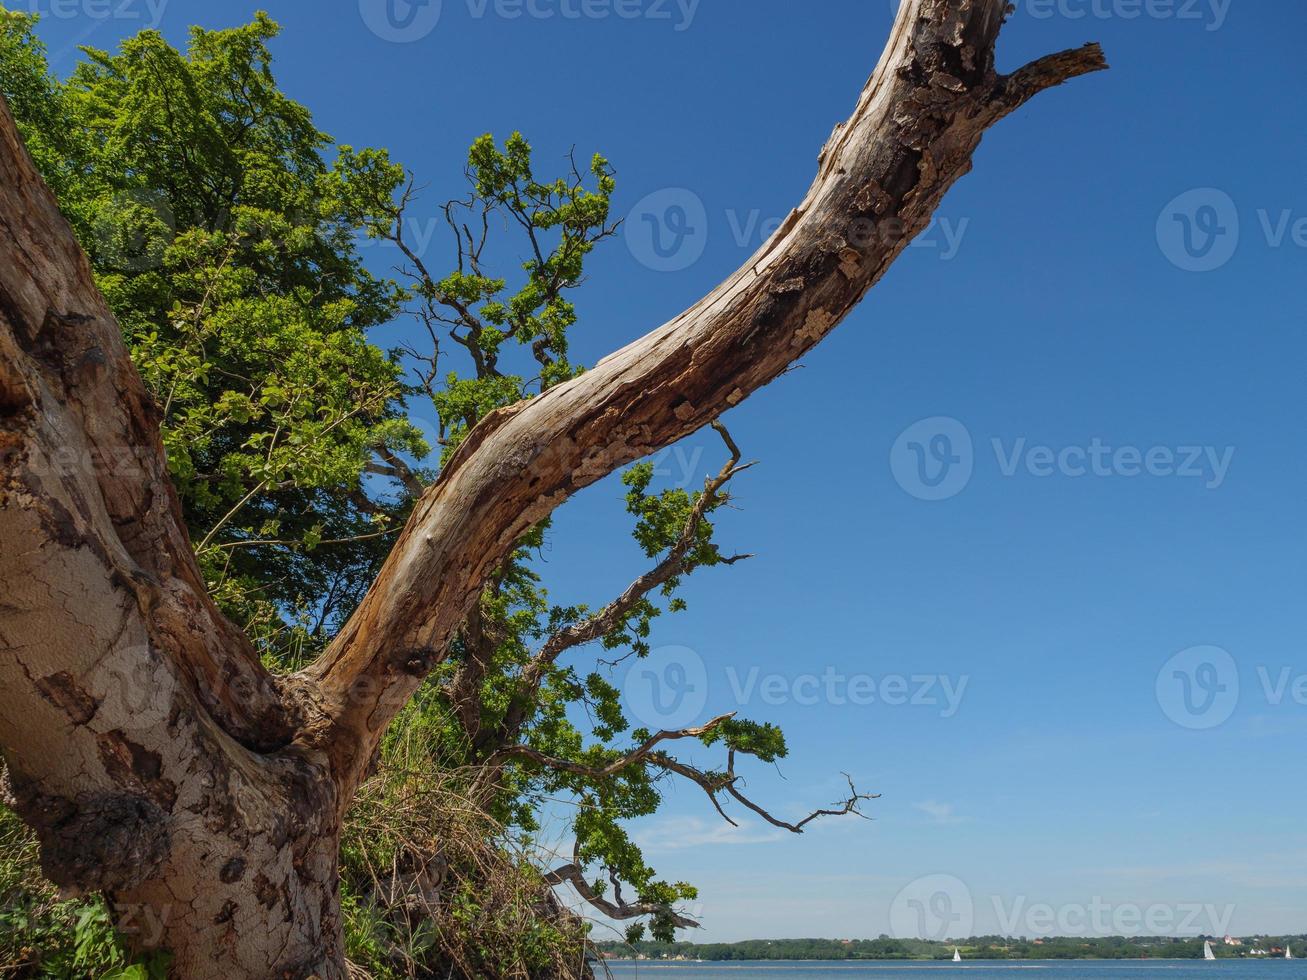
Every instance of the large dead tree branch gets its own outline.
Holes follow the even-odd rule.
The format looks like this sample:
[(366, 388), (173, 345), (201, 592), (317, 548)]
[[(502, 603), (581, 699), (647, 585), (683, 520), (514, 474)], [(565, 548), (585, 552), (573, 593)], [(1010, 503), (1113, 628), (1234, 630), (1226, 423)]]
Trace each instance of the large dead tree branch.
[(994, 46), (1007, 8), (1003, 0), (904, 0), (888, 46), (849, 121), (837, 129), (821, 154), (818, 178), (804, 200), (756, 255), (712, 293), (661, 328), (602, 361), (592, 370), (529, 401), (494, 412), (477, 425), (421, 500), (377, 581), (350, 622), (309, 675), (322, 689), (327, 720), (324, 743), (348, 791), (388, 723), (440, 657), (485, 580), (525, 531), (574, 493), (616, 469), (692, 433), (782, 373), (836, 327), (927, 223), (947, 190), (967, 171), (984, 131), (1034, 95), (1075, 76), (1106, 67), (1097, 45), (1044, 58), (1006, 76), (994, 71)]
[[(337, 873), (339, 820), (390, 722), (442, 657), (487, 582), (527, 531), (573, 494), (621, 467), (697, 431), (787, 370), (845, 317), (928, 222), (948, 189), (967, 171), (985, 130), (1041, 91), (1106, 66), (1097, 45), (1042, 58), (1007, 76), (994, 70), (994, 52), (1007, 0), (903, 0), (887, 48), (852, 114), (822, 149), (815, 184), (774, 236), (739, 270), (690, 309), (577, 378), (480, 420), (421, 497), (374, 585), (320, 661), (291, 682), (273, 684), (247, 639), (216, 611), (195, 561), (160, 445), (159, 414), (132, 364), (86, 260), (24, 148), (7, 105), (0, 100), (0, 640), (0, 741), (16, 806), (40, 836), (47, 875), (73, 888), (107, 890), (119, 902), (172, 912), (166, 935), (179, 975), (343, 975)], [(729, 767), (727, 774), (701, 774), (712, 790), (747, 805)], [(698, 772), (654, 748), (640, 761), (678, 773)], [(230, 942), (234, 920), (263, 931), (259, 941)]]

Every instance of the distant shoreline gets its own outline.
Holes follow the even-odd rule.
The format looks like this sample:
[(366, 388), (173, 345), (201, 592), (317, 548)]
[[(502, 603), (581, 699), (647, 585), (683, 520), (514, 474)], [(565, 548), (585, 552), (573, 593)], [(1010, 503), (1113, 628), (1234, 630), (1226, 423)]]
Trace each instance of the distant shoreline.
[(732, 943), (601, 942), (595, 945), (608, 962), (808, 962), (951, 963), (956, 950), (962, 962), (1002, 963), (1006, 962), (1173, 961), (1204, 960), (1204, 945), (1210, 942), (1217, 960), (1264, 960), (1284, 958), (1286, 945), (1307, 956), (1307, 936), (1208, 937), (1053, 937), (1030, 940), (988, 936), (950, 942), (904, 939), (846, 940), (812, 939), (755, 940)]
[[(717, 960), (697, 959), (641, 959), (608, 957), (601, 961), (611, 964), (706, 964), (754, 963), (835, 964), (866, 963), (884, 964), (933, 963), (943, 966), (953, 966), (953, 962), (946, 959), (877, 959), (869, 958), (847, 959), (776, 959), (740, 960), (722, 959)], [(1195, 962), (1193, 957), (1157, 957), (1125, 958), (1084, 957), (1051, 959), (1047, 958), (1022, 959), (1012, 958), (987, 959), (983, 958), (965, 959), (956, 965), (963, 966), (970, 964), (1039, 963), (1132, 962), (1178, 963)], [(1221, 957), (1218, 961), (1252, 961), (1252, 957)], [(1273, 957), (1256, 957), (1258, 961), (1266, 959), (1277, 959)]]

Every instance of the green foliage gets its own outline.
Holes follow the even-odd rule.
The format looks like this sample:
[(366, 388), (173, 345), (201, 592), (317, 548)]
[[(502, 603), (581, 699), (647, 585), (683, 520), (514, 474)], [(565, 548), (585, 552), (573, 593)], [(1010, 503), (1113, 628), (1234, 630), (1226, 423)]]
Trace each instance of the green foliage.
[[(0, 82), (35, 158), (79, 237), (159, 411), (169, 466), (209, 589), (277, 669), (296, 669), (320, 652), (366, 591), (412, 504), (413, 484), (431, 479), (480, 419), (582, 373), (569, 354), (579, 316), (573, 299), (596, 245), (613, 236), (614, 170), (601, 155), (546, 177), (522, 134), (477, 139), (468, 153), (466, 196), (442, 206), (454, 244), (450, 264), (440, 269), (404, 234), (415, 196), (413, 178), (383, 150), (334, 144), (276, 84), (268, 46), (279, 30), (265, 15), (231, 31), (193, 30), (184, 53), (150, 30), (128, 39), (117, 54), (91, 49), (66, 82), (51, 78), (31, 17), (5, 13), (0, 24)], [(672, 939), (675, 905), (695, 898), (693, 885), (661, 880), (624, 828), (627, 821), (657, 812), (669, 772), (650, 754), (599, 778), (587, 772), (618, 764), (651, 735), (627, 720), (610, 670), (623, 659), (647, 657), (655, 619), (686, 608), (679, 591), (687, 574), (725, 562), (714, 541), (713, 515), (728, 499), (724, 492), (655, 487), (653, 465), (645, 463), (623, 474), (634, 546), (648, 561), (676, 568), (605, 623), (597, 645), (613, 659), (586, 666), (569, 643), (542, 661), (541, 650), (602, 608), (553, 600), (540, 572), (549, 523), (534, 528), (497, 570), (444, 661), (386, 737), (380, 772), (351, 815), (342, 854), (342, 895), (350, 956), (382, 977), (451, 962), (475, 976), (544, 975), (574, 957), (585, 940), (575, 921), (555, 910), (528, 850), (546, 800), (571, 799), (577, 861), (601, 895), (615, 878), (655, 911), (647, 924), (655, 938)], [(378, 892), (378, 869), (403, 866), (439, 845), (452, 872), (442, 904), (420, 917)], [(701, 745), (773, 762), (786, 756), (784, 737), (771, 726), (735, 719), (701, 736)], [(32, 944), (61, 957), (69, 933), (90, 938), (103, 924), (88, 905), (42, 904)], [(390, 243), (408, 263), (401, 283), (375, 277), (361, 261), (359, 237)], [(413, 317), (424, 343), (386, 352), (369, 341), (369, 330), (403, 315)], [(437, 419), (436, 445), (428, 446), (406, 412), (417, 395), (427, 400)], [(86, 954), (113, 966), (103, 941), (86, 938)], [(564, 765), (503, 753), (516, 744)], [(462, 850), (442, 844), (457, 828)]]
[[(468, 152), (468, 196), (443, 207), (457, 244), (454, 268), (436, 271), (405, 237), (405, 219), (413, 200), (413, 181), (381, 151), (342, 152), (334, 172), (342, 184), (367, 188), (367, 214), (355, 212), (372, 237), (392, 243), (409, 261), (407, 290), (432, 343), (429, 350), (408, 350), (437, 418), (444, 460), (478, 421), (494, 410), (537, 395), (582, 370), (568, 359), (569, 332), (578, 321), (570, 293), (584, 281), (586, 258), (616, 229), (608, 222), (616, 180), (606, 159), (595, 155), (585, 173), (573, 162), (564, 178), (542, 179), (527, 141), (516, 132), (501, 144), (485, 135)], [(667, 771), (642, 760), (602, 779), (520, 759), (501, 760), (496, 753), (517, 742), (553, 759), (598, 770), (622, 759), (650, 735), (630, 726), (621, 709), (620, 693), (603, 671), (583, 671), (563, 660), (538, 663), (541, 644), (593, 614), (588, 606), (553, 603), (536, 567), (548, 524), (535, 528), (494, 576), (477, 610), (454, 644), (452, 655), (396, 727), (419, 725), (438, 750), (446, 771), (496, 770), (493, 790), (483, 804), (488, 815), (525, 834), (538, 830), (537, 812), (546, 799), (575, 801), (576, 856), (583, 866), (597, 869), (596, 892), (614, 875), (634, 889), (635, 900), (660, 908), (649, 923), (657, 936), (673, 932), (672, 906), (696, 897), (692, 885), (660, 881), (621, 823), (657, 812)], [(635, 543), (646, 558), (659, 562), (678, 546), (697, 506), (704, 511), (676, 573), (613, 619), (601, 638), (603, 648), (645, 657), (655, 617), (686, 608), (677, 592), (686, 574), (721, 562), (709, 516), (728, 499), (675, 488), (655, 491), (653, 465), (640, 463), (623, 476)], [(779, 731), (740, 722), (705, 739), (771, 761), (785, 755)], [(526, 256), (515, 282), (490, 270), (491, 228), (508, 228), (517, 237), (497, 249)]]
[(152, 30), (127, 40), (117, 54), (90, 49), (66, 83), (49, 78), (32, 18), (9, 14), (0, 30), (0, 81), (33, 153), (92, 260), (96, 278), (120, 323), (136, 364), (159, 406), (169, 466), (206, 577), (215, 596), (275, 660), (295, 662), (311, 654), (351, 609), (372, 578), (404, 511), (376, 494), (363, 477), (375, 446), (423, 455), (428, 449), (404, 414), (405, 385), (399, 360), (367, 341), (367, 330), (395, 318), (403, 293), (365, 270), (354, 237), (368, 219), (365, 187), (354, 187), (329, 168), (330, 139), (314, 127), (309, 111), (280, 93), (270, 67), (268, 44), (279, 28), (261, 13), (252, 24), (226, 31), (192, 30), (188, 51), (179, 53)]
[(35, 839), (14, 813), (0, 804), (0, 972), (7, 976), (54, 978), (64, 980), (93, 976), (111, 980), (165, 980), (168, 962), (167, 954), (158, 954), (133, 960), (122, 937), (115, 931), (107, 904), (99, 897), (64, 901), (41, 875)]
[[(577, 323), (577, 311), (567, 295), (584, 281), (584, 262), (598, 243), (616, 230), (608, 221), (616, 178), (604, 157), (594, 156), (585, 175), (572, 163), (568, 176), (543, 181), (534, 173), (530, 145), (516, 132), (500, 148), (489, 134), (474, 142), (468, 157), (469, 198), (445, 204), (443, 211), (456, 242), (456, 267), (435, 273), (405, 236), (407, 211), (414, 198), (412, 179), (382, 151), (342, 147), (331, 176), (327, 197), (372, 238), (392, 242), (410, 262), (408, 290), (433, 342), (430, 353), (409, 349), (436, 412), (445, 460), (480, 417), (575, 376), (581, 370), (570, 363), (568, 331)], [(487, 255), (492, 216), (522, 234), (525, 247), (521, 281), (511, 292), (508, 279), (489, 272)], [(465, 371), (447, 368), (440, 347), (443, 333), (466, 353)]]
[(406, 724), (393, 729), (385, 744), (378, 774), (362, 787), (342, 842), (342, 903), (348, 956), (353, 963), (380, 979), (418, 976), (453, 976), (491, 980), (546, 980), (579, 976), (587, 951), (588, 927), (559, 904), (525, 851), (531, 845), (469, 802), (464, 774), (449, 769), (429, 731), (430, 712), (414, 706)]

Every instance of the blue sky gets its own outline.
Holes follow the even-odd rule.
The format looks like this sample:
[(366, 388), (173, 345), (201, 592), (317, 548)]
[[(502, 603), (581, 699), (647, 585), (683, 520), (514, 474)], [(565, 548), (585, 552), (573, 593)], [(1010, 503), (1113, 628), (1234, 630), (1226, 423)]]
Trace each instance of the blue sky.
[[(673, 789), (665, 814), (636, 828), (661, 873), (701, 884), (702, 939), (934, 932), (1097, 932), (1096, 915), (1130, 930), (1132, 908), (1154, 915), (1155, 931), (1307, 932), (1307, 839), (1301, 759), (1307, 724), (1304, 636), (1304, 267), (1307, 263), (1307, 106), (1300, 94), (1306, 7), (1286, 0), (1021, 0), (999, 50), (1002, 68), (1090, 40), (1102, 41), (1114, 69), (1047, 94), (992, 132), (932, 228), (830, 340), (791, 373), (727, 416), (738, 443), (762, 464), (742, 477), (720, 537), (756, 560), (694, 576), (688, 613), (659, 623), (654, 678), (692, 695), (675, 706), (698, 720), (729, 709), (783, 724), (793, 752), (780, 768), (749, 767), (748, 792), (790, 817), (839, 797), (845, 772), (884, 797), (868, 807), (875, 820), (822, 825), (797, 839), (745, 818), (737, 832), (720, 824), (697, 788)], [(893, 0), (611, 0), (443, 0), (437, 21), (425, 7), (397, 42), (379, 1), (38, 0), (57, 71), (71, 68), (77, 42), (106, 47), (152, 22), (179, 44), (189, 23), (232, 27), (262, 6), (286, 27), (276, 49), (280, 81), (339, 142), (385, 146), (429, 185), (427, 208), (457, 193), (467, 145), (482, 132), (524, 131), (543, 162), (602, 150), (619, 170), (619, 211), (632, 213), (631, 234), (602, 248), (581, 301), (576, 356), (588, 364), (679, 312), (744, 261), (803, 194), (830, 128), (848, 114), (887, 37)], [(549, 566), (559, 599), (602, 602), (640, 570), (612, 482), (590, 490), (561, 511)], [(659, 461), (668, 482), (699, 481), (722, 460), (716, 437), (695, 437)], [(651, 251), (656, 224), (687, 231), (670, 260)], [(635, 713), (658, 711), (646, 679), (626, 679)]]

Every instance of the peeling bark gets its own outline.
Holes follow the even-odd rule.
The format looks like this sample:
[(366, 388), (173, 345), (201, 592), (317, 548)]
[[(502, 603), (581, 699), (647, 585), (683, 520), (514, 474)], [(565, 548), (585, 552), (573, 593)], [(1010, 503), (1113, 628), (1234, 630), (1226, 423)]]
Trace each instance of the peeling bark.
[(593, 370), (534, 399), (498, 411), (483, 419), (421, 499), (370, 593), (321, 661), (307, 672), (325, 697), (328, 750), (347, 796), (385, 728), (425, 675), (405, 665), (445, 650), (487, 576), (524, 532), (574, 493), (619, 468), (698, 430), (774, 378), (824, 338), (864, 296), (912, 239), (926, 228), (944, 193), (967, 171), (984, 131), (1039, 92), (1078, 75), (1107, 67), (1097, 45), (1049, 56), (1006, 76), (994, 71), (994, 47), (1006, 6), (1001, 0), (907, 0), (902, 6), (888, 46), (850, 121), (838, 127), (821, 153), (819, 175), (806, 197), (774, 236), (737, 273), (679, 317), (600, 362)]
[[(71, 892), (103, 891), (127, 915), (147, 909), (185, 977), (342, 975), (336, 892), (337, 790), (322, 759), (294, 742), (298, 699), (276, 688), (244, 635), (216, 612), (199, 573), (165, 466), (154, 407), (127, 355), (117, 326), (93, 284), (90, 268), (21, 145), (7, 107), (0, 102), (0, 604), (0, 741), (15, 808), (38, 834), (45, 875)], [(260, 904), (249, 882), (230, 872), (233, 857), (261, 869), (276, 900)]]
[(1006, 77), (995, 72), (993, 51), (1006, 6), (1003, 0), (904, 0), (887, 49), (849, 121), (836, 129), (820, 156), (817, 181), (783, 226), (739, 271), (692, 308), (577, 379), (482, 420), (422, 499), (365, 601), (319, 663), (287, 683), (269, 678), (246, 638), (220, 615), (206, 594), (165, 468), (155, 408), (130, 361), (81, 251), (22, 147), (7, 106), (0, 102), (0, 695), (0, 743), (16, 807), (40, 837), (45, 873), (68, 889), (105, 891), (125, 922), (145, 910), (160, 929), (135, 941), (172, 948), (179, 977), (344, 977), (336, 867), (339, 823), (389, 722), (447, 650), (489, 575), (524, 532), (576, 491), (702, 427), (783, 372), (835, 327), (929, 221), (945, 192), (965, 172), (984, 131), (1040, 91), (1105, 65), (1096, 45), (1044, 58)]

